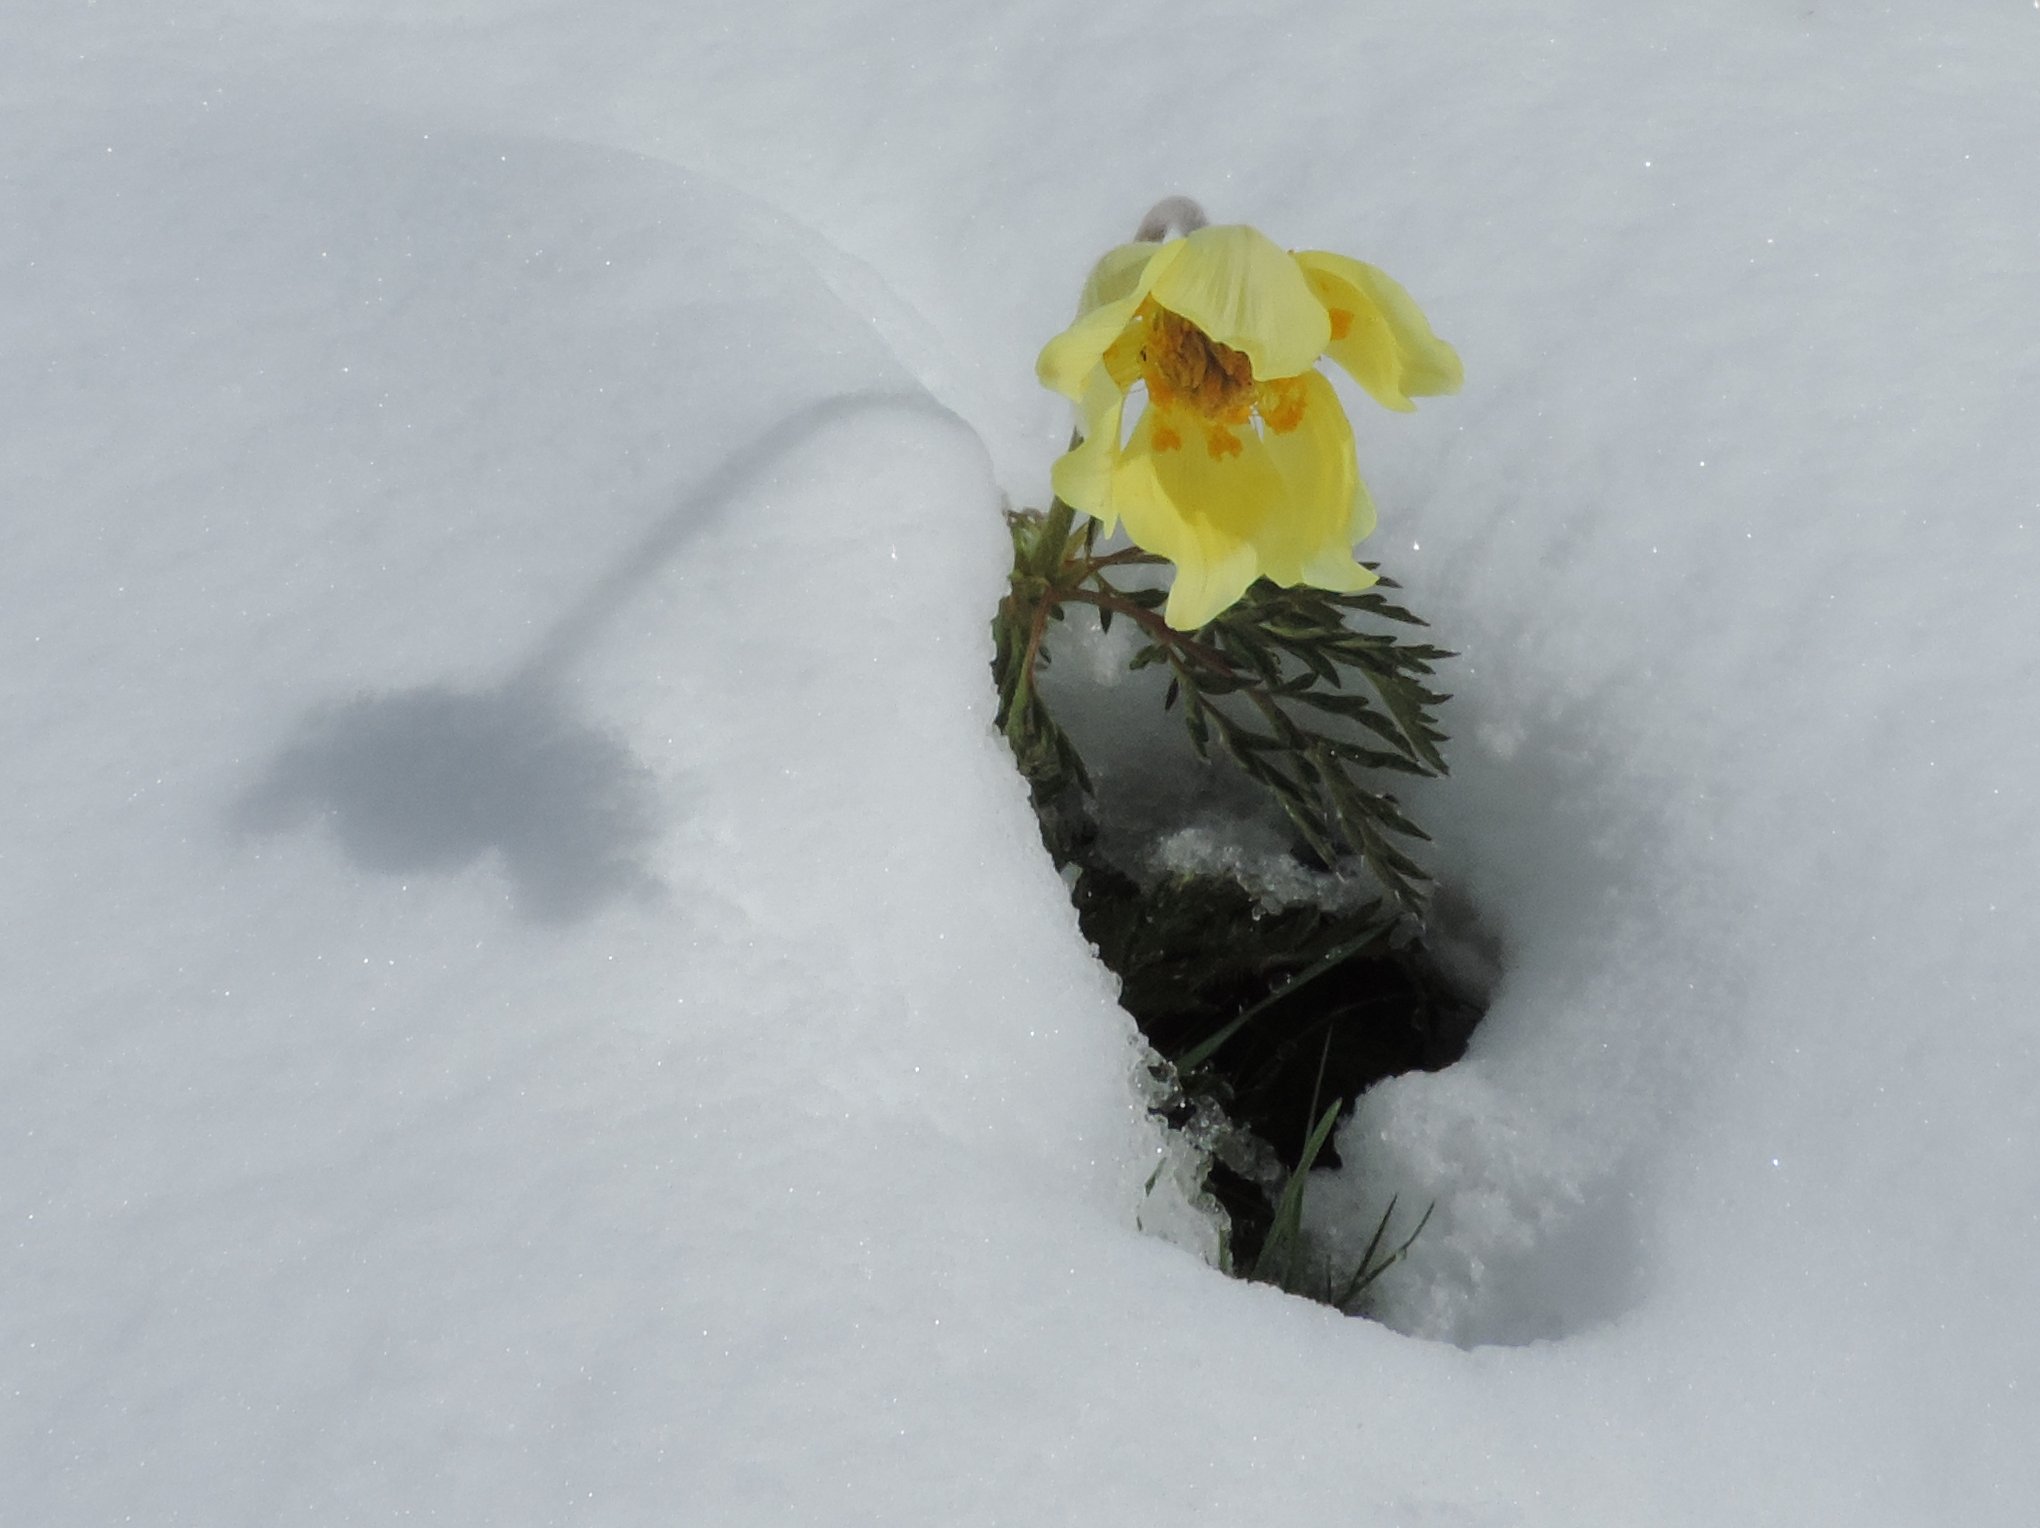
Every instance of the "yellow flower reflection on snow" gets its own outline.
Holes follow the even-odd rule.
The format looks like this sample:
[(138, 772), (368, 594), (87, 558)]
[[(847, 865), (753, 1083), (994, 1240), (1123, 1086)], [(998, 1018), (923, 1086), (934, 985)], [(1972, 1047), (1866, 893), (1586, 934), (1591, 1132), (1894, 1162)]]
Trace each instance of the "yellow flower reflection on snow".
[[(1409, 411), (1412, 397), (1453, 392), (1461, 385), (1461, 364), (1400, 286), (1372, 265), (1324, 252), (1287, 253), (1253, 228), (1208, 226), (1167, 242), (1125, 244), (1104, 256), (1088, 281), (1077, 320), (1043, 349), (1037, 366), (1042, 382), (1080, 405), (1084, 439), (1054, 467), (1053, 486), (1063, 501), (1100, 519), (1108, 531), (1121, 520), (1134, 542), (1177, 566), (1164, 615), (1177, 630), (1199, 628), (1234, 603), (1257, 577), (1339, 591), (1365, 589), (1376, 577), (1356, 562), (1351, 548), (1374, 529), (1375, 510), (1358, 474), (1351, 425), (1317, 361), (1328, 355), (1385, 407)], [(1136, 386), (1145, 390), (1146, 405), (1127, 437), (1124, 411)]]

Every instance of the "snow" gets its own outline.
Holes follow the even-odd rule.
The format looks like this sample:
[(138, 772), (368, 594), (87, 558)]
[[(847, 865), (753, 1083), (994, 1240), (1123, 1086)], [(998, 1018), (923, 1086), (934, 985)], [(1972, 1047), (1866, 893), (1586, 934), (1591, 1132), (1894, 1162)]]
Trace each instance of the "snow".
[[(2022, 192), (2039, 121), (2040, 11), (2008, 0), (1937, 6), (1299, 5), (1256, 21), (1209, 5), (773, 6), (191, 0), (170, 9), (16, 6), (0, 18), (0, 581), (0, 1486), (22, 1523), (1363, 1521), (1412, 1526), (2023, 1523), (2040, 1491), (2029, 1270), (2040, 1244), (2040, 1065), (2030, 1040), (2040, 732), (2033, 719), (2040, 219)], [(1294, 245), (1349, 250), (1396, 273), (1467, 359), (1468, 389), (1408, 417), (1354, 412), (1383, 527), (1369, 544), (1453, 648), (1452, 776), (1421, 793), (1460, 958), (1495, 972), (1492, 1011), (1463, 1064), (1371, 1093), (1312, 1193), (1326, 1235), (1363, 1235), (1389, 1194), (1439, 1204), (1376, 1325), (1226, 1279), (1135, 1225), (1162, 1145), (1142, 1111), (1133, 1033), (1081, 938), (989, 719), (986, 622), (1004, 575), (1000, 500), (1038, 500), (1067, 422), (1030, 370), (1094, 255), (1174, 190)]]

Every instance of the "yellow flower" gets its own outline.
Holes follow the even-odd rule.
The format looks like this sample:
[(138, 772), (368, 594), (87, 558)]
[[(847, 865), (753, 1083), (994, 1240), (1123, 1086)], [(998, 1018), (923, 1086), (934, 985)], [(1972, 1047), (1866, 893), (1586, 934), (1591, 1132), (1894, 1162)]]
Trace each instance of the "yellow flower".
[[(1315, 367), (1327, 355), (1385, 407), (1410, 411), (1412, 397), (1455, 392), (1463, 376), (1458, 355), (1438, 338), (1405, 290), (1373, 266), (1326, 252), (1287, 253), (1251, 227), (1215, 225), (1163, 243), (1133, 243), (1112, 250), (1093, 269), (1075, 322), (1043, 349), (1037, 367), (1041, 382), (1080, 405), (1084, 440), (1054, 464), (1053, 486), (1063, 501), (1100, 519), (1108, 531), (1122, 520), (1135, 544), (1176, 564), (1164, 617), (1177, 630), (1200, 628), (1236, 601), (1257, 577), (1339, 591), (1365, 589), (1376, 577), (1353, 559), (1352, 545), (1374, 529), (1374, 507), (1358, 475), (1352, 430), (1332, 385)], [(1135, 387), (1145, 388), (1146, 406), (1123, 443), (1125, 408)]]

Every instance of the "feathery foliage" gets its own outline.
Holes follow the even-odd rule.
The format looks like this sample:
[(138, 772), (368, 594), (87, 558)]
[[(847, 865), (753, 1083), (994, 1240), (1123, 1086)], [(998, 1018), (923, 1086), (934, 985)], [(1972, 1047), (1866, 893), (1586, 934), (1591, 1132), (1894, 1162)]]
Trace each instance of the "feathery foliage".
[[(1162, 1117), (1180, 1128), (1198, 1120), (1209, 1191), (1229, 1219), (1220, 1255), (1225, 1270), (1356, 1312), (1379, 1276), (1403, 1257), (1429, 1216), (1390, 1248), (1391, 1203), (1358, 1263), (1338, 1269), (1305, 1243), (1302, 1208), (1310, 1171), (1334, 1158), (1329, 1142), (1338, 1117), (1368, 1085), (1403, 1070), (1441, 1067), (1460, 1056), (1479, 1011), (1437, 977), (1421, 942), (1429, 878), (1416, 857), (1427, 837), (1398, 804), (1391, 782), (1445, 773), (1434, 667), (1451, 654), (1410, 634), (1424, 623), (1393, 599), (1391, 580), (1355, 594), (1259, 583), (1199, 631), (1177, 631), (1161, 617), (1165, 594), (1142, 579), (1161, 560), (1136, 548), (1100, 551), (1095, 527), (1057, 500), (1047, 512), (1009, 512), (1014, 572), (994, 623), (998, 723), (1029, 783), (1046, 845), (1070, 881), (1083, 932), (1122, 981), (1122, 1001), (1158, 1054)], [(1102, 853), (1092, 781), (1077, 748), (1045, 703), (1039, 682), (1070, 606), (1089, 606), (1102, 627), (1129, 621), (1141, 636), (1130, 665), (1167, 672), (1159, 714), (1177, 717), (1198, 760), (1223, 760), (1261, 788), (1291, 830), (1297, 859), (1320, 870), (1371, 880), (1378, 895), (1272, 909), (1225, 875), (1169, 875), (1146, 883)]]
[(1131, 667), (1166, 666), (1170, 676), (1163, 707), (1179, 714), (1198, 758), (1209, 761), (1215, 750), (1267, 791), (1310, 854), (1326, 869), (1363, 864), (1402, 912), (1421, 918), (1429, 879), (1410, 849), (1428, 837), (1403, 811), (1382, 777), (1445, 774), (1434, 710), (1446, 697), (1428, 686), (1437, 662), (1452, 655), (1428, 643), (1405, 640), (1390, 628), (1425, 624), (1390, 598), (1391, 579), (1353, 595), (1261, 582), (1199, 632), (1178, 632), (1162, 620), (1163, 590), (1117, 586), (1110, 576), (1118, 569), (1161, 562), (1136, 548), (1098, 555), (1093, 520), (1076, 534), (1070, 509), (1058, 501), (1047, 514), (1022, 511), (1007, 516), (1015, 544), (1015, 572), (995, 625), (999, 723), (1030, 783), (1050, 798), (1067, 789), (1090, 790), (1082, 760), (1041, 699), (1036, 676), (1049, 659), (1045, 637), (1071, 604), (1089, 605), (1107, 629), (1116, 618), (1135, 622), (1145, 640)]

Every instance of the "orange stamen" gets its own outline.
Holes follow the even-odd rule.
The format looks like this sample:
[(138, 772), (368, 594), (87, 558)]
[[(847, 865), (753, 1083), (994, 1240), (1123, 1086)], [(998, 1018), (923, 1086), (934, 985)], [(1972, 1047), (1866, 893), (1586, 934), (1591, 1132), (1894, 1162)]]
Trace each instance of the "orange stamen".
[(1260, 384), (1257, 390), (1257, 408), (1269, 429), (1279, 434), (1286, 434), (1298, 427), (1306, 411), (1306, 391), (1303, 379), (1298, 377), (1277, 379)]
[(1139, 351), (1142, 373), (1152, 398), (1165, 404), (1182, 403), (1210, 420), (1243, 425), (1251, 416), (1254, 380), (1251, 363), (1246, 354), (1217, 342), (1188, 321), (1170, 311), (1144, 304), (1146, 334)]
[[(1251, 426), (1257, 413), (1269, 431), (1285, 435), (1300, 426), (1306, 412), (1306, 384), (1303, 376), (1256, 380), (1247, 354), (1217, 341), (1181, 316), (1159, 306), (1151, 298), (1144, 301), (1103, 358), (1108, 371), (1123, 390), (1144, 381), (1156, 418), (1149, 436), (1150, 449), (1158, 453), (1183, 449), (1183, 434), (1178, 426), (1187, 418), (1203, 427), (1207, 449), (1214, 462), (1244, 454), (1242, 431)], [(1348, 310), (1328, 309), (1335, 339), (1349, 333), (1354, 315)], [(1164, 423), (1160, 416), (1166, 412), (1175, 422)]]

